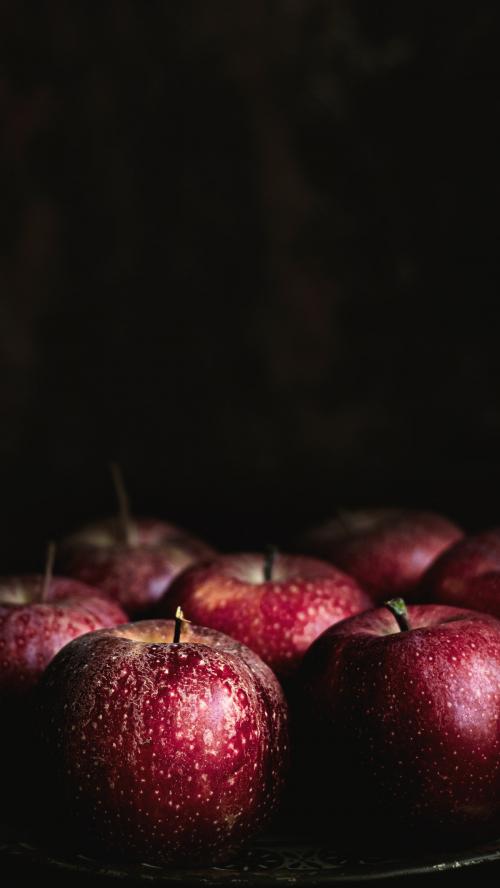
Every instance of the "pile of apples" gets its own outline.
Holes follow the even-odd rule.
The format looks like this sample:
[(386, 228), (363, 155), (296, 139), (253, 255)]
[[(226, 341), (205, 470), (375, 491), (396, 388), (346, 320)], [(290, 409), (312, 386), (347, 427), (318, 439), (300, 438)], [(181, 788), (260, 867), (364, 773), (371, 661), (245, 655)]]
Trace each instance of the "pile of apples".
[(451, 521), (432, 513), (391, 509), (347, 512), (306, 534), (290, 555), (269, 549), (261, 553), (223, 554), (169, 523), (131, 517), (123, 486), (115, 471), (120, 507), (118, 518), (97, 522), (61, 542), (57, 551), (58, 576), (53, 573), (51, 548), (45, 574), (0, 580), (0, 697), (3, 711), (1, 743), (13, 762), (26, 757), (27, 743), (39, 751), (35, 772), (30, 775), (30, 804), (48, 792), (81, 850), (154, 864), (217, 863), (229, 858), (275, 814), (285, 785), (296, 787), (305, 822), (319, 812), (332, 841), (347, 827), (358, 839), (371, 832), (410, 837), (415, 842), (466, 842), (493, 835), (500, 824), (500, 618), (500, 529), (468, 537)]

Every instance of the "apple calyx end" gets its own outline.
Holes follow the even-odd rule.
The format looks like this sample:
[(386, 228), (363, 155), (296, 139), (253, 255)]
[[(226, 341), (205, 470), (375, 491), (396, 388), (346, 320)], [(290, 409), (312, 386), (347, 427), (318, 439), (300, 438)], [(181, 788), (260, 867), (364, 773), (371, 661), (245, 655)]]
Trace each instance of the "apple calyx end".
[(406, 604), (403, 598), (395, 598), (384, 602), (384, 606), (392, 613), (399, 627), (400, 631), (409, 631), (410, 629), (408, 613)]

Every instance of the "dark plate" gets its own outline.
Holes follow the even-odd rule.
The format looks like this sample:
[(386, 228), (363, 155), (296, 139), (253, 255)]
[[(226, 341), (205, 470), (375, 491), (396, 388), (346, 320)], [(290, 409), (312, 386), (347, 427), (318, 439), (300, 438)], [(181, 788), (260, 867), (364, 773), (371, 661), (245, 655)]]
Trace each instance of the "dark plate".
[(234, 885), (240, 886), (297, 885), (332, 885), (367, 882), (400, 877), (419, 876), (475, 868), (474, 876), (479, 878), (482, 872), (477, 868), (500, 860), (500, 840), (466, 851), (431, 852), (417, 857), (396, 857), (390, 858), (342, 856), (334, 848), (308, 840), (302, 841), (270, 836), (261, 839), (236, 861), (225, 866), (187, 869), (169, 869), (143, 864), (133, 865), (100, 861), (80, 854), (62, 853), (31, 837), (21, 840), (12, 835), (12, 830), (6, 827), (1, 832), (0, 850), (3, 860), (17, 870), (24, 868), (37, 873), (48, 869), (78, 880), (78, 884), (94, 883), (103, 879), (137, 883), (159, 882), (171, 885), (215, 886)]

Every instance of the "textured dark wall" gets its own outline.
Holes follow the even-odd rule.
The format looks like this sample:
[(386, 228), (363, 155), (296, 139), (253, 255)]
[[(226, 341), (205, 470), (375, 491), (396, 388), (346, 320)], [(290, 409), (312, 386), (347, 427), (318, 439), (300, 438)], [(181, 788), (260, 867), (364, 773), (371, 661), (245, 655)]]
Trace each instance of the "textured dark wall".
[(1, 149), (0, 253), (1, 556), (5, 568), (41, 560), (46, 539), (83, 518), (112, 508), (106, 464), (111, 456), (122, 463), (138, 511), (158, 511), (230, 545), (285, 539), (292, 530), (342, 504), (388, 501), (439, 506), (475, 526), (499, 519), (500, 427), (498, 317), (498, 65), (499, 15), (493, 4), (371, 3), (306, 1), (238, 4), (230, 0), (96, 3), (0, 3), (0, 95)]

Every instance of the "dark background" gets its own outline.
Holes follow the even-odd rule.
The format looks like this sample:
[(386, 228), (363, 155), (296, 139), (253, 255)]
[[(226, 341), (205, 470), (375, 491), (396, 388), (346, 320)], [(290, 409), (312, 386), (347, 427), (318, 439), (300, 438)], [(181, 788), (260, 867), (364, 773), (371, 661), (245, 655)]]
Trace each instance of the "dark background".
[(359, 2), (197, 0), (16, 3), (0, 2), (0, 292), (1, 406), (0, 465), (0, 558), (4, 571), (41, 563), (47, 539), (114, 507), (107, 465), (111, 457), (121, 462), (136, 510), (177, 520), (229, 548), (284, 541), (304, 525), (342, 506), (383, 502), (440, 508), (472, 527), (500, 521), (498, 496), (500, 489), (499, 206), (499, 13), (491, 3)]

